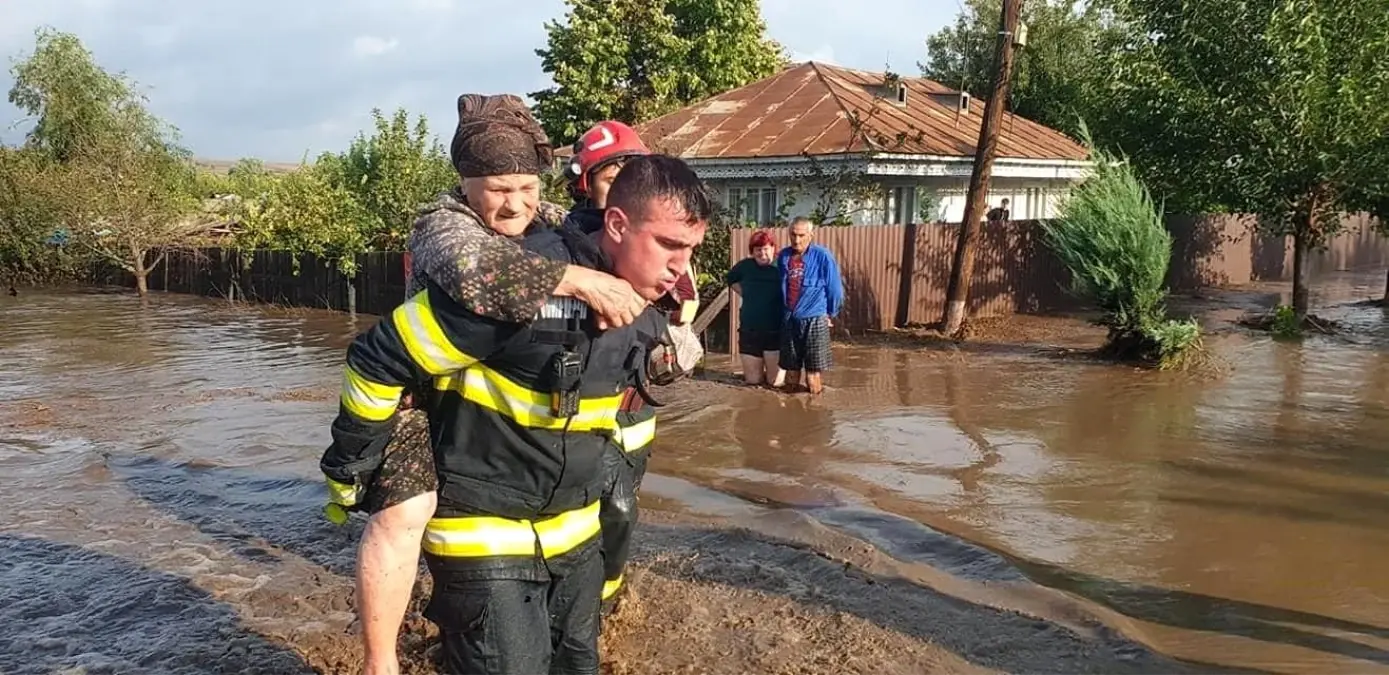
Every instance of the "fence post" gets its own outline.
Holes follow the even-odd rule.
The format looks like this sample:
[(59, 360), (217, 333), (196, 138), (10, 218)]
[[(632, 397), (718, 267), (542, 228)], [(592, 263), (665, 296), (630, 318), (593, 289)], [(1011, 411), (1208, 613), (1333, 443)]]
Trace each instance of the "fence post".
[(909, 320), (915, 269), (916, 256), (917, 222), (910, 222), (904, 226), (903, 241), (899, 264), (899, 289), (898, 300), (894, 320), (895, 327), (902, 328), (908, 324)]

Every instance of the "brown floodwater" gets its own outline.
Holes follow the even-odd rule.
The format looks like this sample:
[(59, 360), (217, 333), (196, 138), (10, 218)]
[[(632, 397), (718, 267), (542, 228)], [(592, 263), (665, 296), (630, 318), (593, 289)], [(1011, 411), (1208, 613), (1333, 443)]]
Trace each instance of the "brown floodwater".
[[(1383, 273), (1332, 278), (1317, 314), (1344, 322), (1348, 333), (1291, 344), (1228, 329), (1208, 337), (1208, 348), (1230, 366), (1219, 378), (1158, 374), (1021, 350), (952, 353), (842, 346), (821, 399), (747, 389), (718, 378), (682, 388), (666, 410), (644, 503), (733, 522), (752, 513), (792, 510), (899, 558), (987, 587), (1040, 586), (1063, 591), (1128, 639), (1189, 662), (1288, 673), (1389, 672), (1389, 375), (1389, 325), (1383, 309), (1344, 302), (1377, 294)], [(345, 595), (357, 531), (323, 522), (316, 461), (327, 441), (344, 347), (368, 322), (329, 312), (238, 307), (200, 298), (160, 295), (142, 303), (127, 294), (51, 290), (0, 299), (0, 471), (6, 508), (0, 511), (0, 673), (312, 672), (302, 653), (351, 642), (351, 607)], [(1030, 670), (1027, 664), (962, 655), (991, 669)], [(1092, 670), (1078, 662), (1045, 664), (1048, 672)]]

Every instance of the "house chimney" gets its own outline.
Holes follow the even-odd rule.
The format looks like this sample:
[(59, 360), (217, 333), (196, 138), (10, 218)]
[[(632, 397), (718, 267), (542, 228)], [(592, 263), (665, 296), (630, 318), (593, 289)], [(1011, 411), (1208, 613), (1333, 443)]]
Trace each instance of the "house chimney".
[(969, 113), (971, 98), (970, 93), (963, 91), (959, 94), (958, 113), (967, 115)]
[(900, 81), (897, 85), (895, 104), (899, 107), (906, 107), (907, 103), (907, 96), (908, 92), (906, 84)]

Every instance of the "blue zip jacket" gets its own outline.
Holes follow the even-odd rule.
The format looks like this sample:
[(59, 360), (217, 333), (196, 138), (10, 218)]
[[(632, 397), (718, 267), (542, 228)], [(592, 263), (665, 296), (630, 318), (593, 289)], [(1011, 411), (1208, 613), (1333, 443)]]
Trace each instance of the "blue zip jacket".
[[(786, 318), (806, 319), (824, 316), (836, 318), (842, 306), (844, 293), (840, 271), (833, 254), (821, 245), (811, 243), (802, 257), (804, 264), (800, 295), (795, 307), (787, 307)], [(789, 262), (794, 253), (792, 247), (786, 247), (778, 253), (777, 264), (782, 276), (783, 298), (790, 299), (789, 278)]]

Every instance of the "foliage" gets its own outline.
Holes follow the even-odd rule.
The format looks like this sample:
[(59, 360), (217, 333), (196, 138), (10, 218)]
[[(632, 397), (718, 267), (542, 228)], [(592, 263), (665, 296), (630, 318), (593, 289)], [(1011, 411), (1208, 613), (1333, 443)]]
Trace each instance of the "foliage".
[(548, 47), (536, 51), (555, 86), (532, 94), (537, 117), (558, 147), (570, 143), (594, 123), (608, 118), (637, 124), (692, 103), (774, 74), (785, 62), (783, 47), (765, 37), (765, 29), (756, 0), (657, 0), (566, 0), (569, 10), (562, 21), (547, 21)]
[(730, 240), (732, 228), (745, 227), (731, 208), (719, 207), (708, 225), (703, 242), (695, 251), (692, 263), (699, 277), (696, 281), (702, 297), (718, 292), (722, 287), (727, 273), (730, 268)]
[[(238, 212), (241, 228), (236, 238), (237, 247), (250, 250), (267, 249), (291, 251), (297, 254), (313, 254), (321, 260), (333, 262), (344, 275), (351, 277), (356, 273), (356, 254), (367, 250), (371, 235), (381, 230), (380, 220), (343, 186), (334, 184), (332, 172), (338, 167), (313, 166), (269, 179), (265, 190), (257, 196), (244, 197)], [(300, 256), (295, 254), (296, 272)]]
[(1172, 240), (1147, 190), (1124, 159), (1097, 149), (1091, 151), (1095, 167), (1093, 175), (1073, 190), (1062, 205), (1059, 218), (1042, 224), (1047, 243), (1072, 274), (1073, 292), (1094, 302), (1104, 314), (1100, 322), (1109, 328), (1108, 352), (1113, 356), (1153, 363), (1165, 367), (1178, 364), (1186, 351), (1199, 343), (1200, 329), (1194, 322), (1167, 321), (1165, 306), (1165, 279), (1170, 261)]
[[(1077, 119), (1092, 119), (1092, 111), (1107, 105), (1103, 92), (1110, 55), (1126, 40), (1128, 27), (1112, 8), (1113, 2), (1088, 2), (1079, 4), (1066, 0), (1032, 0), (1023, 4), (1021, 18), (1028, 31), (1027, 44), (1017, 54), (1011, 87), (1010, 109), (1020, 116), (1068, 132), (1078, 132)], [(967, 0), (955, 22), (927, 38), (927, 62), (918, 64), (924, 76), (984, 100), (992, 93), (993, 64), (1001, 7), (1001, 0)]]
[(36, 122), (27, 135), (27, 146), (42, 156), (32, 187), (65, 227), (75, 245), (134, 274), (140, 294), (146, 291), (145, 277), (170, 248), (190, 245), (204, 224), (191, 214), (196, 210), (196, 178), (187, 151), (178, 146), (176, 132), (146, 111), (145, 100), (125, 78), (104, 72), (75, 36), (46, 29), (37, 30), (35, 52), (14, 65), (15, 83), (8, 97)]
[[(1383, 103), (1389, 96), (1389, 16), (1381, 0), (1263, 0), (1199, 3), (1175, 0), (1129, 0), (1129, 18), (1142, 28), (1143, 38), (1132, 43), (1118, 61), (1111, 96), (1129, 119), (1125, 147), (1164, 194), (1181, 195), (1181, 205), (1188, 210), (1214, 206), (1260, 214), (1259, 225), (1268, 234), (1293, 236), (1299, 254), (1320, 246), (1341, 228), (1340, 213), (1373, 205), (1383, 193), (1383, 168), (1389, 161), (1389, 109)], [(1300, 316), (1307, 313), (1305, 279), (1297, 278), (1294, 289), (1294, 308)]]
[(132, 84), (122, 77), (105, 72), (76, 36), (45, 27), (35, 30), (35, 49), (29, 56), (17, 60), (11, 70), (15, 82), (8, 93), (8, 101), (33, 118), (34, 125), (27, 135), (27, 145), (40, 151), (50, 159), (59, 162), (67, 162), (82, 143), (106, 137), (120, 121), (114, 116), (117, 109), (138, 100)]
[(9, 283), (37, 283), (54, 281), (75, 276), (81, 270), (83, 259), (68, 247), (60, 245), (67, 233), (62, 227), (62, 220), (43, 197), (45, 181), (44, 168), (49, 165), (48, 159), (36, 150), (0, 147), (0, 279)]
[(336, 155), (326, 154), (318, 159), (316, 168), (330, 185), (349, 194), (375, 218), (369, 224), (380, 227), (367, 233), (377, 247), (388, 249), (403, 248), (420, 207), (436, 198), (438, 194), (449, 189), (458, 179), (444, 148), (429, 131), (427, 120), (422, 114), (412, 125), (407, 111), (399, 108), (389, 120), (377, 108), (372, 113), (375, 133), (369, 137), (360, 132), (345, 152)]
[(1274, 336), (1279, 338), (1288, 339), (1299, 337), (1302, 333), (1302, 326), (1293, 308), (1288, 305), (1280, 305), (1273, 311), (1270, 328)]
[(241, 159), (215, 187), (240, 198), (233, 215), (241, 225), (235, 244), (242, 249), (273, 249), (293, 252), (296, 266), (302, 253), (333, 263), (346, 277), (356, 275), (356, 254), (373, 249), (402, 250), (419, 209), (458, 180), (443, 146), (429, 133), (426, 117), (420, 116), (412, 123), (406, 110), (397, 110), (389, 119), (378, 110), (372, 110), (374, 134), (359, 134), (344, 153), (322, 153), (315, 163), (284, 175), (270, 175), (258, 161)]
[(570, 193), (567, 180), (558, 172), (550, 172), (541, 176), (542, 182), (542, 189), (541, 200), (561, 206), (567, 210), (573, 207), (574, 201)]

